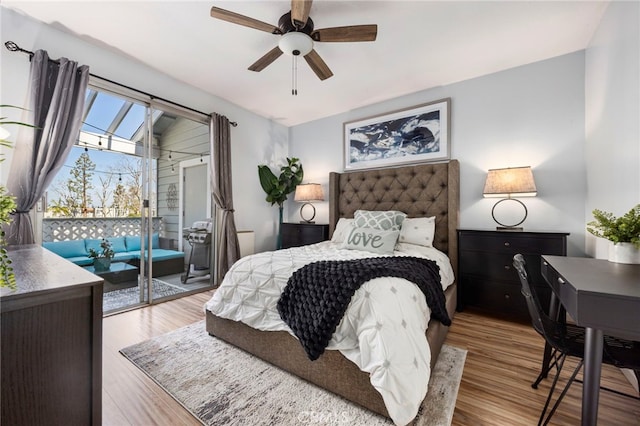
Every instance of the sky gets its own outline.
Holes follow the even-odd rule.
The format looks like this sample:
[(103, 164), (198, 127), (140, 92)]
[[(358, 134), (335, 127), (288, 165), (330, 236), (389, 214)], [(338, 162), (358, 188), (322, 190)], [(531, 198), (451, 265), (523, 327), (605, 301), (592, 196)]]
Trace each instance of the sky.
[[(85, 119), (81, 130), (86, 132), (99, 133), (104, 134), (109, 128), (114, 119), (126, 101), (122, 98), (109, 94), (103, 92), (99, 92), (90, 106), (90, 110)], [(142, 124), (144, 120), (145, 107), (140, 104), (132, 104), (130, 109), (126, 113), (122, 121), (113, 132), (114, 136), (130, 140), (134, 134)], [(87, 90), (86, 102), (88, 102), (94, 92), (90, 89)]]

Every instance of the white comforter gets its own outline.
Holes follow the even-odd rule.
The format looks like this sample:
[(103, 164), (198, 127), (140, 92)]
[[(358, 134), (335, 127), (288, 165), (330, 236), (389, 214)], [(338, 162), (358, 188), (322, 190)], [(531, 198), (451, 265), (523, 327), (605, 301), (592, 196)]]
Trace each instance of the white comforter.
[[(327, 348), (339, 350), (362, 370), (370, 373), (371, 384), (381, 393), (391, 418), (397, 425), (405, 425), (415, 417), (419, 407), (426, 394), (430, 375), (430, 351), (425, 334), (430, 315), (424, 295), (415, 284), (400, 278), (378, 278), (365, 283), (354, 295), (345, 314)], [(274, 331), (284, 330), (294, 335), (289, 328), (281, 319), (277, 310), (277, 302), (292, 273), (306, 264), (320, 260), (342, 260), (380, 256), (369, 252), (343, 249), (337, 244), (328, 241), (312, 245), (252, 255), (241, 259), (233, 265), (212, 298), (206, 305), (206, 309), (220, 317), (242, 322), (259, 330)], [(448, 257), (434, 248), (398, 243), (394, 255), (407, 255), (434, 259), (439, 266), (442, 285), (445, 290), (453, 281), (453, 273)]]

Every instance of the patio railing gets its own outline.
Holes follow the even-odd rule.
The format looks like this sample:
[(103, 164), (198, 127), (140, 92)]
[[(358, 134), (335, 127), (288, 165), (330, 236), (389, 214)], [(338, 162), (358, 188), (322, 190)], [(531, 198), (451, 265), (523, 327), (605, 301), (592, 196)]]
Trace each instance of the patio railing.
[[(95, 239), (124, 236), (129, 235), (140, 235), (141, 223), (140, 217), (134, 217), (130, 218), (49, 218), (43, 219), (43, 241), (48, 242), (87, 239)], [(153, 231), (162, 234), (163, 230), (163, 224), (162, 217), (152, 217)]]

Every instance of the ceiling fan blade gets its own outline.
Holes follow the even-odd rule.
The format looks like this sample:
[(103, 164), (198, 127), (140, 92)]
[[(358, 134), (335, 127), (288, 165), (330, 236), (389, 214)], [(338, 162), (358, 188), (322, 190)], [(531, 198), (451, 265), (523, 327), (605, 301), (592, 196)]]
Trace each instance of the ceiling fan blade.
[(294, 26), (298, 28), (302, 28), (306, 25), (309, 15), (312, 3), (312, 0), (291, 0), (291, 21)]
[(324, 61), (315, 50), (311, 50), (308, 54), (304, 56), (305, 59), (313, 71), (320, 79), (320, 80), (324, 80), (334, 75), (332, 72)]
[(216, 7), (212, 7), (210, 13), (212, 17), (218, 19), (240, 25), (275, 34), (282, 34), (282, 31), (278, 27), (240, 14)]
[(283, 53), (277, 45), (276, 47), (267, 53), (250, 66), (248, 69), (252, 71), (259, 72), (265, 68), (273, 62), (283, 54)]
[(311, 36), (314, 41), (321, 42), (352, 42), (375, 41), (377, 36), (377, 24), (371, 24), (369, 25), (359, 25), (319, 29), (312, 32)]

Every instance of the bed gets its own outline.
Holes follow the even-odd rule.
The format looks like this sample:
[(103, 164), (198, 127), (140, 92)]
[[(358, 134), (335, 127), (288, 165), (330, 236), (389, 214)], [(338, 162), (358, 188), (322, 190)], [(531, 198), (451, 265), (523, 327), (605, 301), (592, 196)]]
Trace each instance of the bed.
[[(329, 190), (330, 194), (330, 236), (335, 237), (334, 233), (341, 218), (352, 218), (357, 211), (400, 211), (406, 213), (408, 218), (435, 218), (435, 231), (433, 237), (433, 247), (448, 256), (452, 277), (457, 276), (457, 245), (456, 230), (458, 226), (459, 206), (459, 164), (457, 159), (442, 163), (426, 164), (401, 167), (330, 174)], [(215, 315), (209, 310), (210, 300), (206, 310), (206, 326), (207, 332), (283, 369), (379, 414), (391, 418), (398, 423), (406, 423), (405, 419), (400, 421), (390, 414), (382, 394), (373, 385), (369, 373), (365, 372), (338, 350), (326, 350), (316, 361), (311, 361), (299, 341), (287, 331), (263, 331), (249, 326), (242, 322)], [(449, 328), (435, 319), (430, 319), (426, 333), (428, 346), (431, 356), (428, 364), (433, 368)], [(454, 315), (456, 302), (456, 283), (454, 282), (445, 289), (446, 309), (451, 319)], [(279, 250), (278, 257), (290, 253), (294, 263), (295, 249)], [(311, 246), (299, 248), (308, 251), (316, 250)]]

